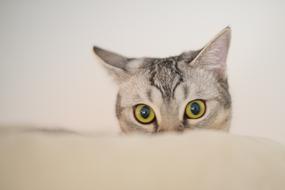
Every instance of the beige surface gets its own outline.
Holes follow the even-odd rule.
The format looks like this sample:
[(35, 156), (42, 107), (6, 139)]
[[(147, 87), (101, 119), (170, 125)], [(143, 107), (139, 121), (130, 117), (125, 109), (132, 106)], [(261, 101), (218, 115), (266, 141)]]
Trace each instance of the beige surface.
[(7, 190), (76, 190), (107, 190), (112, 189), (133, 190), (160, 189), (167, 190), (182, 189), (241, 190), (283, 190), (285, 186), (285, 147), (269, 140), (206, 132), (197, 132), (180, 135), (144, 136), (116, 136), (92, 135), (86, 136), (71, 134), (35, 133), (31, 132), (23, 133), (0, 133), (0, 189)]

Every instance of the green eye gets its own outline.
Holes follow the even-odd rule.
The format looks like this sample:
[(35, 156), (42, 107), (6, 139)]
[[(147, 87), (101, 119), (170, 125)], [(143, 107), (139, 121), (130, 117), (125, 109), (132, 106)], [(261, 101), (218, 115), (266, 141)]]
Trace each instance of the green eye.
[(206, 105), (204, 100), (196, 99), (197, 100), (190, 101), (187, 105), (185, 110), (185, 114), (187, 118), (192, 119), (196, 119), (200, 118), (205, 114), (206, 110)]
[(143, 104), (139, 104), (134, 107), (134, 116), (137, 121), (143, 124), (148, 124), (154, 121), (155, 119), (155, 114), (153, 110), (150, 106)]

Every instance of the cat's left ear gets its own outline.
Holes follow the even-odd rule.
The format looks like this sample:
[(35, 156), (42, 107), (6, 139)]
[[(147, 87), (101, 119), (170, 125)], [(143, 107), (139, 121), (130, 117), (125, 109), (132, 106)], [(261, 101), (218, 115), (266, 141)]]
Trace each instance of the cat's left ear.
[(203, 48), (202, 49), (195, 58), (191, 61), (190, 66), (201, 66), (206, 69), (212, 71), (217, 72), (218, 76), (223, 77), (221, 78), (226, 78), (226, 63), (231, 37), (231, 31), (230, 27), (225, 27), (220, 33), (216, 35), (216, 37), (212, 40)]
[(120, 84), (121, 83), (126, 80), (132, 75), (133, 75), (138, 68), (142, 63), (144, 59), (140, 59), (128, 58), (126, 57), (110, 51), (94, 46), (93, 48), (94, 52), (103, 62), (102, 64), (113, 77), (116, 83)]

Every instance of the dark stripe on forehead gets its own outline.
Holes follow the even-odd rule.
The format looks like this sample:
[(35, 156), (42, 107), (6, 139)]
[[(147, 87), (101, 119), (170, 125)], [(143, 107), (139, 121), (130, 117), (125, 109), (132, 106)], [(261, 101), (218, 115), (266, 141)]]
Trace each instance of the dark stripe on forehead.
[(183, 80), (183, 75), (181, 71), (179, 69), (177, 65), (178, 63), (178, 57), (169, 57), (171, 58), (155, 59), (149, 64), (148, 65), (148, 71), (150, 74), (150, 79), (151, 85), (152, 85), (159, 89), (162, 94), (162, 95), (166, 100), (170, 100), (174, 96), (174, 92), (176, 88)]
[(152, 95), (152, 91), (153, 90), (149, 89), (147, 91), (147, 96), (149, 101), (152, 102), (153, 102)]
[(187, 85), (184, 85), (183, 88), (184, 99), (187, 99), (188, 98), (189, 90)]

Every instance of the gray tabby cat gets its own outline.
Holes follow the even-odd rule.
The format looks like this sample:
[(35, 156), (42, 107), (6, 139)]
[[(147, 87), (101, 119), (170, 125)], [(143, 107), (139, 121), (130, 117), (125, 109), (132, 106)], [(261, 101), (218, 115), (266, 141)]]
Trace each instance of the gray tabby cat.
[(141, 132), (154, 133), (166, 131), (180, 131), (194, 129), (214, 129), (228, 131), (230, 126), (231, 114), (231, 97), (229, 92), (226, 71), (226, 60), (230, 43), (231, 33), (231, 29), (228, 26), (211, 41), (201, 50), (185, 52), (179, 55), (165, 58), (152, 58), (148, 57), (138, 58), (128, 58), (112, 52), (102, 49), (98, 47), (94, 47), (94, 51), (101, 59), (105, 67), (111, 74), (119, 86), (119, 91), (117, 96), (116, 113), (122, 131), (126, 133), (137, 131)]

